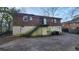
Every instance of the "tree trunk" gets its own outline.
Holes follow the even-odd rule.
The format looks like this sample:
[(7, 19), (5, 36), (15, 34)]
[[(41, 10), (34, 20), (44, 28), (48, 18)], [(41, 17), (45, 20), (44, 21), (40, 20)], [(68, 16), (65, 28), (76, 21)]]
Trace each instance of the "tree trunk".
[(11, 21), (9, 21), (8, 24), (8, 31), (11, 31)]
[(2, 33), (2, 19), (0, 22), (0, 33)]

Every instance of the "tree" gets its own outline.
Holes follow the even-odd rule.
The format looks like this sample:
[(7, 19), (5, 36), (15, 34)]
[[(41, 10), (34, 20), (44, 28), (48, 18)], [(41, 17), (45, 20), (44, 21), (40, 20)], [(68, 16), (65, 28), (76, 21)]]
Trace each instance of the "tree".
[(51, 7), (50, 13), (51, 11), (52, 16), (55, 16), (55, 14), (58, 9), (58, 7)]
[(58, 7), (45, 7), (41, 8), (41, 9), (44, 15), (48, 16), (52, 15), (50, 16), (55, 16), (55, 14), (58, 9)]
[(71, 9), (68, 14), (70, 17), (72, 19), (74, 15), (78, 13), (79, 11), (79, 7), (75, 7)]
[(42, 8), (41, 9), (43, 13), (43, 15), (48, 16), (50, 15), (49, 8), (44, 8), (46, 7)]
[[(20, 10), (16, 10), (16, 8), (12, 8), (4, 7), (0, 7), (0, 13), (2, 14), (1, 25), (1, 29), (2, 29), (2, 24), (4, 20), (6, 20), (8, 25), (8, 31), (12, 30), (11, 29), (11, 25), (10, 27), (12, 21), (15, 16), (15, 12), (16, 13)], [(1, 31), (2, 31), (2, 30), (1, 30)]]

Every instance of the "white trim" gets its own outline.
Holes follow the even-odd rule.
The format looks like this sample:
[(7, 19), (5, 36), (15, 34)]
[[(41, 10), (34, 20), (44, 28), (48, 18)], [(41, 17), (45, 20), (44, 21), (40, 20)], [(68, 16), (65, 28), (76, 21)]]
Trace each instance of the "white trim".
[[(28, 20), (28, 16), (23, 16), (23, 21), (25, 22), (26, 21), (27, 22)], [(25, 21), (25, 19), (26, 19), (26, 20)]]

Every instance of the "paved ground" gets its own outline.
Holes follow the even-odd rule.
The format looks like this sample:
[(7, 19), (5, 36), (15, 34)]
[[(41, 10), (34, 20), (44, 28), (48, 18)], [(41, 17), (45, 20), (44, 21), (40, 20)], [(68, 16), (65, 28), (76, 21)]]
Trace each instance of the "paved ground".
[(75, 47), (78, 43), (79, 45), (79, 35), (74, 34), (64, 33), (63, 35), (53, 36), (47, 37), (33, 38), (27, 38), (21, 37), (23, 38), (18, 38), (18, 40), (14, 40), (4, 44), (0, 45), (0, 50), (7, 51), (75, 51)]

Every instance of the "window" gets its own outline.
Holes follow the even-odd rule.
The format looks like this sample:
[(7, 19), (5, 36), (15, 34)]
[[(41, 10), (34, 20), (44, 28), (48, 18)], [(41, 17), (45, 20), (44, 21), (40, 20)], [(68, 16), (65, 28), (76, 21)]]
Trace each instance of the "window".
[(27, 21), (32, 20), (32, 16), (23, 16), (23, 21)]
[(42, 25), (47, 25), (47, 18), (45, 18), (41, 17), (39, 20)]
[(28, 16), (23, 16), (23, 21), (28, 21)]

